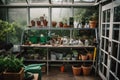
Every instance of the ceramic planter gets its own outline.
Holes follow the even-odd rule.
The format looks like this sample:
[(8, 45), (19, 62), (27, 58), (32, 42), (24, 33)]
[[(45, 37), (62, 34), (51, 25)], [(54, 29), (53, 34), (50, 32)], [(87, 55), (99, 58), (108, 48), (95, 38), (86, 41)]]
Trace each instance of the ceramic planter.
[(93, 60), (93, 54), (89, 52), (90, 53), (87, 53), (88, 58), (89, 60)]

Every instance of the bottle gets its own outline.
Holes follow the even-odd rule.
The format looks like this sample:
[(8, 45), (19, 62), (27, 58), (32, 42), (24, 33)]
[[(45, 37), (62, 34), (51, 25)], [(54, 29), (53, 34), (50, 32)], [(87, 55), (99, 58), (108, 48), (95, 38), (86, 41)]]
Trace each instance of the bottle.
[(86, 38), (85, 42), (85, 46), (88, 46), (89, 44), (89, 42)]

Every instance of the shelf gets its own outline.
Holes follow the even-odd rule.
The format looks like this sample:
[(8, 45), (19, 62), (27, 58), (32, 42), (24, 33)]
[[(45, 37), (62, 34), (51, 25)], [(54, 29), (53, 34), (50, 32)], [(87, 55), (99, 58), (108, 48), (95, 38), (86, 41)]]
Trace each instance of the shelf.
[(47, 48), (45, 47), (50, 48), (94, 48), (96, 46), (90, 46), (78, 45), (61, 45), (57, 46), (47, 45), (33, 44), (31, 45), (19, 45), (22, 47), (34, 47), (38, 48), (36, 47), (41, 48)]
[(81, 60), (48, 60), (48, 62), (93, 62), (93, 60), (83, 60), (85, 61)]
[(64, 28), (54, 27), (56, 28), (52, 27), (39, 27), (41, 28), (34, 26), (36, 27), (26, 28), (24, 29), (27, 30), (37, 30), (35, 29), (40, 30), (93, 30), (97, 28)]

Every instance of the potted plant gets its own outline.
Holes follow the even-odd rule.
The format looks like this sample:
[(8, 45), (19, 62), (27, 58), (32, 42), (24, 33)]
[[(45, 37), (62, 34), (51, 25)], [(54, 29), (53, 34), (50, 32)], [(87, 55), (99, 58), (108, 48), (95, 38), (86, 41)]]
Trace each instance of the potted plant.
[(95, 28), (97, 24), (97, 13), (93, 13), (93, 14), (94, 15), (90, 16), (89, 23), (90, 28)]
[(6, 57), (5, 58), (5, 67), (6, 69), (3, 73), (4, 80), (23, 80), (24, 76), (23, 62), (23, 58), (19, 59), (18, 57), (17, 59), (15, 55), (10, 55)]

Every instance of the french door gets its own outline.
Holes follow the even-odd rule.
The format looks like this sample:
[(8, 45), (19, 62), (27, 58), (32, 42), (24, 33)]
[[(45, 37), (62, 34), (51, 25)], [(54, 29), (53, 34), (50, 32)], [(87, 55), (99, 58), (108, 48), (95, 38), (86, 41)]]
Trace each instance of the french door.
[(99, 60), (100, 64), (99, 69), (99, 74), (103, 80), (120, 80), (120, 2), (119, 0), (115, 0), (117, 1), (114, 1), (106, 5), (102, 6), (101, 19), (100, 37), (100, 48), (99, 55), (100, 53)]

